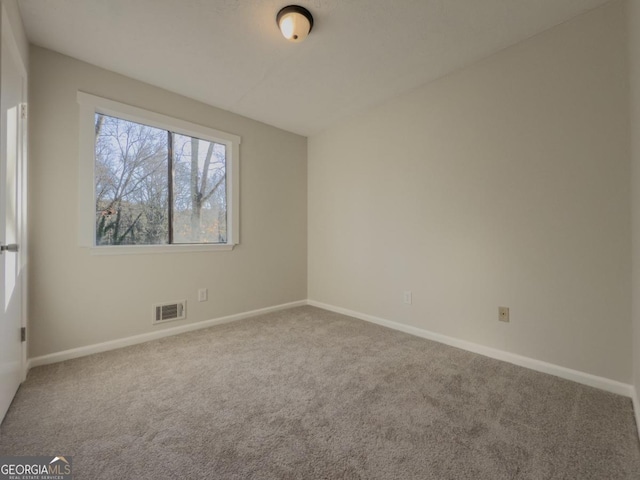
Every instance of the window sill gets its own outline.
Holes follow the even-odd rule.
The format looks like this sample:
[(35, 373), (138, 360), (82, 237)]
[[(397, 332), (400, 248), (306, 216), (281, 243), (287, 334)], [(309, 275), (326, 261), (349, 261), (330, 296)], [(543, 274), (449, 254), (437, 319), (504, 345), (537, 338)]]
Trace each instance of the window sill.
[(144, 254), (187, 253), (221, 251), (231, 251), (236, 246), (233, 244), (190, 245), (177, 245), (152, 245), (130, 246), (113, 246), (91, 247), (90, 250), (91, 255), (119, 255)]

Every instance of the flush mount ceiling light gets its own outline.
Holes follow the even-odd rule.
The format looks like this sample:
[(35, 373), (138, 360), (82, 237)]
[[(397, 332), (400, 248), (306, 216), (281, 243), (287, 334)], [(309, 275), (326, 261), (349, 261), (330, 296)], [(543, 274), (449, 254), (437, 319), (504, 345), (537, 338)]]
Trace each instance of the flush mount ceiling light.
[(276, 18), (278, 26), (284, 37), (288, 40), (296, 43), (304, 40), (310, 32), (313, 26), (313, 18), (310, 12), (303, 7), (295, 5), (291, 5), (283, 8), (279, 11)]

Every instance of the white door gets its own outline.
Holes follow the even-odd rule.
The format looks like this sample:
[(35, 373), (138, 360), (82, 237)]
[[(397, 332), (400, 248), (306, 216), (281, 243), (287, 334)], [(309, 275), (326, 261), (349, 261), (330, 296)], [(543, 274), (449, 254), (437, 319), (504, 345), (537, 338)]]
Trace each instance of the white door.
[(25, 106), (26, 74), (5, 12), (3, 7), (1, 14), (2, 19), (0, 35), (0, 235), (0, 422), (4, 416), (24, 376), (24, 348), (21, 339), (21, 331), (24, 309), (23, 300), (26, 270), (25, 240), (26, 230), (25, 206), (26, 180)]

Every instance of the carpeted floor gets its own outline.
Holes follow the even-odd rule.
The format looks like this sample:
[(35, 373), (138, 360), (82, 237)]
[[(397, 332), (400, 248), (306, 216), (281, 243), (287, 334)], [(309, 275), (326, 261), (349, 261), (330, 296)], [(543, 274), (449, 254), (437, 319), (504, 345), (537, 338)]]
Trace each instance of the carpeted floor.
[(0, 455), (72, 455), (75, 479), (492, 479), (640, 479), (640, 451), (630, 399), (625, 398), (312, 307), (302, 307), (31, 370), (0, 428)]

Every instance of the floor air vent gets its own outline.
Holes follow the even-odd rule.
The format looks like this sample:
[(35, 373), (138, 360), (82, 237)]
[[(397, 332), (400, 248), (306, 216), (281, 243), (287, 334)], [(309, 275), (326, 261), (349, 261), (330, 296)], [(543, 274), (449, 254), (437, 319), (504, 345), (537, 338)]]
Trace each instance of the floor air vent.
[(186, 318), (186, 301), (182, 301), (178, 302), (165, 304), (159, 304), (154, 306), (154, 323), (161, 323), (170, 321), (183, 319)]

